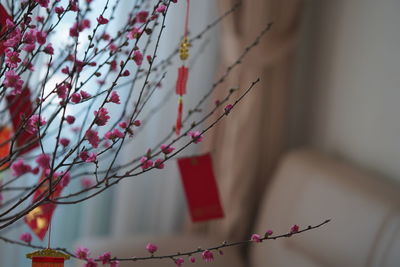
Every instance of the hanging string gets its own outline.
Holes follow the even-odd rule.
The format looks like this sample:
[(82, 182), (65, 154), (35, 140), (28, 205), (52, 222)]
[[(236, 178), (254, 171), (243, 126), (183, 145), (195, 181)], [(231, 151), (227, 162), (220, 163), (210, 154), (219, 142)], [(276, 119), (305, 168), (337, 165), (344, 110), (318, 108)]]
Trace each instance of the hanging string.
[(48, 226), (48, 247), (50, 250), (51, 244), (51, 229), (52, 221), (51, 218)]
[(190, 0), (187, 0), (186, 14), (185, 19), (185, 27), (184, 34), (186, 38), (188, 35), (188, 30), (189, 14), (190, 4)]

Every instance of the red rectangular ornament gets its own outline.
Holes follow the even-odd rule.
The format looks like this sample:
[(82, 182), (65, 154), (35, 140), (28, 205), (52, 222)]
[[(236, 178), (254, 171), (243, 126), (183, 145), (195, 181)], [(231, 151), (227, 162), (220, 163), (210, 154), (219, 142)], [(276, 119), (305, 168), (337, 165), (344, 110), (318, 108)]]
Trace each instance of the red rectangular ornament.
[(180, 171), (185, 192), (192, 221), (197, 222), (220, 218), (224, 217), (223, 209), (221, 204), (217, 185), (213, 171), (212, 162), (210, 154), (204, 154), (206, 155), (191, 157), (181, 158), (177, 160)]

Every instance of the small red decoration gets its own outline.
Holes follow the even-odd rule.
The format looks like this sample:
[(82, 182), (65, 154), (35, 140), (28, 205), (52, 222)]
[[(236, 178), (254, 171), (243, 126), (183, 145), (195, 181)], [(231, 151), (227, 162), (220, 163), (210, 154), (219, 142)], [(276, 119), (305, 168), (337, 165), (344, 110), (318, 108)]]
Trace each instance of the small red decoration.
[[(54, 211), (57, 205), (53, 203), (46, 203), (41, 205), (40, 205), (35, 208), (28, 213), (25, 217), (25, 222), (37, 236), (41, 240), (43, 240), (46, 234), (50, 224)], [(40, 187), (36, 190), (33, 199), (33, 203), (34, 203), (43, 198), (47, 195), (47, 191), (49, 186), (49, 182), (47, 181)], [(63, 188), (61, 184), (62, 183), (58, 183), (54, 191), (50, 197), (52, 200), (60, 195)], [(43, 173), (39, 181), (40, 184), (46, 177), (45, 173)], [(53, 182), (55, 183), (57, 179), (53, 178)]]
[[(23, 125), (25, 119), (29, 118), (33, 111), (31, 100), (30, 92), (29, 88), (24, 88), (21, 93), (22, 94), (16, 95), (9, 95), (6, 97), (9, 108), (9, 112), (12, 119), (13, 128), (15, 132), (18, 132)], [(23, 149), (20, 153), (25, 153), (35, 148), (39, 145), (38, 141), (32, 142), (38, 135), (30, 133), (25, 130), (23, 130), (18, 136), (16, 141), (17, 147), (25, 146), (27, 144), (31, 142), (32, 144)]]
[(55, 250), (51, 249), (48, 248), (31, 253), (27, 254), (26, 257), (32, 260), (32, 267), (64, 267), (64, 261), (69, 259), (71, 257), (68, 255)]
[(178, 165), (180, 170), (184, 188), (192, 221), (197, 222), (220, 218), (224, 217), (222, 206), (220, 202), (218, 189), (213, 170), (212, 162), (210, 154), (207, 154), (199, 156), (182, 158), (178, 159)]

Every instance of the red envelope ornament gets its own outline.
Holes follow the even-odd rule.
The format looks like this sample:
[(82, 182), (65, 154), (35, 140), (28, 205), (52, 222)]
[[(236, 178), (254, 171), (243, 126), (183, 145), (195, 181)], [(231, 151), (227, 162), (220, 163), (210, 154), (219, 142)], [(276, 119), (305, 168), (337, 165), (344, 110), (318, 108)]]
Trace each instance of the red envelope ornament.
[[(3, 5), (0, 4), (0, 37), (5, 32), (5, 28), (7, 19), (11, 20), (12, 22), (12, 19), (6, 10)], [(1, 57), (4, 53), (5, 48), (3, 45), (4, 40), (0, 40), (0, 55)]]
[(224, 217), (222, 206), (220, 201), (218, 189), (213, 170), (212, 162), (210, 154), (206, 154), (204, 155), (191, 157), (181, 158), (177, 160), (180, 171), (186, 197), (188, 204), (190, 215), (193, 222), (197, 222), (220, 218)]

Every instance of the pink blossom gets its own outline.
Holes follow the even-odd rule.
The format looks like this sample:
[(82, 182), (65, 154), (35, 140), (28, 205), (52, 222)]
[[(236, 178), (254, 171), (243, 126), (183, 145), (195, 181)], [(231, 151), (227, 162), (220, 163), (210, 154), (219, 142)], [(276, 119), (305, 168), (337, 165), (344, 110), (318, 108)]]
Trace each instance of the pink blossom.
[(273, 231), (271, 230), (267, 230), (265, 234), (266, 237), (271, 236), (273, 233)]
[(17, 26), (10, 34), (8, 37), (8, 39), (2, 44), (6, 47), (13, 47), (19, 44), (21, 40), (22, 37), (21, 32), (21, 31)]
[(110, 21), (109, 20), (105, 18), (101, 15), (97, 18), (97, 22), (101, 25), (104, 24), (106, 24)]
[(162, 152), (165, 154), (169, 154), (175, 150), (175, 148), (168, 145), (162, 144), (160, 148), (161, 148)]
[(148, 243), (146, 247), (146, 250), (150, 253), (152, 254), (156, 252), (158, 248), (155, 244), (149, 243)]
[(90, 20), (86, 19), (83, 19), (80, 24), (79, 26), (79, 30), (82, 31), (85, 29), (89, 29), (91, 25)]
[(49, 3), (49, 0), (33, 0), (36, 2), (41, 6), (45, 8), (47, 8)]
[(147, 55), (146, 58), (149, 64), (150, 63), (152, 62), (152, 56), (151, 55)]
[(110, 267), (119, 267), (120, 262), (118, 261), (111, 261), (110, 263)]
[(131, 75), (130, 74), (129, 70), (126, 70), (120, 75), (124, 77)]
[(214, 260), (214, 257), (212, 252), (208, 250), (205, 250), (202, 254), (203, 261), (204, 259), (206, 262), (210, 262)]
[(196, 259), (195, 257), (191, 256), (189, 259), (191, 263), (195, 263)]
[(94, 259), (90, 258), (86, 260), (88, 261), (82, 266), (85, 267), (96, 267), (98, 266), (96, 262), (95, 263)]
[(37, 41), (40, 45), (44, 45), (46, 43), (47, 35), (46, 33), (41, 31), (37, 31), (36, 34)]
[(135, 50), (137, 51), (134, 51), (134, 54), (132, 58), (139, 67), (141, 65), (143, 60), (143, 56), (141, 52), (139, 50)]
[(25, 163), (23, 159), (19, 159), (11, 165), (11, 172), (13, 176), (20, 176), (26, 173), (31, 172), (32, 172), (32, 167)]
[(133, 27), (133, 29), (132, 30), (128, 32), (127, 37), (129, 39), (135, 39), (139, 38), (141, 34), (141, 30), (139, 28)]
[(51, 159), (49, 155), (47, 154), (41, 154), (36, 157), (35, 161), (40, 167), (44, 169), (48, 169), (50, 166), (50, 159)]
[(71, 125), (72, 124), (75, 122), (75, 117), (71, 115), (68, 115), (66, 118), (67, 123)]
[(64, 12), (64, 8), (62, 6), (60, 7), (55, 7), (55, 12), (59, 15), (60, 15)]
[(98, 135), (98, 132), (94, 130), (90, 129), (89, 128), (86, 132), (85, 136), (89, 143), (95, 148), (97, 148), (99, 143), (100, 143), (100, 139)]
[(140, 161), (142, 164), (141, 166), (143, 170), (145, 170), (153, 166), (153, 161), (149, 159), (146, 157), (142, 157)]
[(86, 260), (89, 255), (90, 255), (90, 252), (88, 248), (80, 247), (78, 247), (75, 251), (75, 256), (79, 259), (81, 259)]
[(290, 232), (291, 233), (297, 233), (299, 230), (299, 226), (296, 224), (295, 224), (291, 227)]
[(44, 49), (43, 51), (47, 54), (52, 55), (54, 54), (54, 50), (51, 43), (49, 43)]
[(191, 131), (189, 132), (188, 133), (188, 134), (192, 139), (195, 144), (196, 144), (202, 141), (203, 139), (203, 138), (200, 132), (198, 131)]
[(163, 169), (164, 168), (164, 164), (162, 159), (158, 159), (156, 160), (155, 160), (154, 164), (155, 168), (159, 169)]
[(147, 11), (141, 11), (137, 13), (136, 17), (136, 21), (139, 23), (145, 23), (147, 20), (147, 16), (148, 18), (149, 12)]
[(175, 259), (175, 264), (179, 267), (181, 267), (184, 262), (184, 259), (182, 258), (179, 258)]
[(36, 15), (35, 20), (39, 22), (44, 22), (44, 17), (42, 16), (37, 16)]
[(79, 11), (79, 9), (77, 5), (77, 1), (73, 0), (70, 0), (70, 10), (75, 12)]
[(84, 161), (85, 161), (89, 158), (89, 154), (88, 151), (84, 150), (86, 151), (82, 151), (79, 153), (79, 157)]
[(70, 67), (66, 66), (65, 67), (61, 69), (61, 72), (68, 75), (70, 72), (69, 68)]
[(46, 122), (45, 118), (38, 116), (40, 115), (35, 114), (30, 117), (26, 126), (25, 130), (30, 133), (33, 134), (37, 133), (38, 129), (42, 126), (46, 124)]
[(80, 93), (82, 97), (82, 99), (87, 99), (91, 97), (91, 95), (85, 91), (83, 90), (81, 90)]
[(14, 70), (10, 70), (5, 73), (5, 75), (4, 86), (7, 88), (12, 88), (16, 89), (11, 93), (15, 95), (20, 93), (20, 89), (21, 90), (23, 85), (23, 81), (20, 77), (19, 74), (18, 76)]
[(110, 67), (111, 71), (116, 71), (117, 69), (117, 62), (118, 61), (114, 60), (110, 62)]
[(261, 241), (261, 236), (257, 234), (253, 234), (251, 237), (251, 241), (256, 242), (261, 242), (262, 240)]
[(95, 162), (97, 159), (97, 154), (93, 152), (89, 153), (88, 158), (84, 161), (88, 163)]
[(120, 98), (117, 92), (115, 91), (114, 90), (111, 94), (111, 95), (108, 101), (116, 104), (120, 104)]
[(33, 52), (36, 47), (36, 45), (34, 44), (26, 44), (22, 49), (28, 53), (29, 53)]
[(115, 52), (119, 49), (118, 48), (114, 43), (110, 43), (109, 46), (110, 51)]
[(16, 68), (21, 61), (20, 57), (18, 52), (14, 52), (10, 50), (9, 49), (6, 53), (6, 61), (5, 59), (6, 65), (10, 68)]
[(20, 240), (24, 242), (29, 243), (32, 241), (32, 235), (30, 233), (26, 232), (26, 233), (21, 234), (19, 238)]
[(141, 126), (141, 121), (139, 120), (135, 120), (133, 123), (133, 125), (137, 127)]
[(127, 123), (123, 121), (118, 124), (120, 128), (121, 127), (123, 129), (125, 129), (127, 127)]
[(80, 180), (81, 186), (85, 189), (92, 187), (93, 185), (94, 184), (92, 179), (87, 177), (83, 178)]
[(71, 96), (71, 102), (76, 104), (80, 102), (81, 100), (81, 95), (78, 93), (73, 93)]
[(233, 107), (233, 105), (231, 104), (229, 104), (225, 106), (224, 110), (226, 115), (228, 115), (231, 110)]
[(156, 11), (160, 13), (164, 13), (166, 10), (166, 6), (161, 4), (162, 5), (159, 5), (156, 9)]
[(101, 39), (105, 40), (106, 41), (110, 40), (111, 37), (110, 36), (108, 33), (104, 33), (101, 37)]
[(67, 98), (67, 87), (63, 82), (62, 84), (58, 84), (56, 87), (56, 91), (59, 98), (63, 100)]
[(110, 116), (108, 116), (108, 110), (105, 108), (103, 107), (98, 110), (99, 111), (94, 111), (95, 119), (94, 118), (94, 123), (100, 126), (102, 126), (106, 125), (106, 124), (110, 118)]
[(99, 260), (103, 261), (102, 262), (102, 264), (105, 264), (110, 263), (111, 258), (111, 254), (110, 252), (107, 252), (103, 253), (103, 254), (99, 256)]

